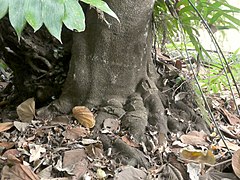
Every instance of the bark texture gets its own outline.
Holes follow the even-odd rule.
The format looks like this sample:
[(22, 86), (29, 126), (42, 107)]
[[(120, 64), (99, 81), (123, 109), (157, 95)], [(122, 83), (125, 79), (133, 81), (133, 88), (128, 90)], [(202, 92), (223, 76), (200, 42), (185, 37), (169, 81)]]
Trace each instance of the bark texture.
[(87, 11), (86, 19), (87, 29), (82, 33), (75, 33), (73, 36), (72, 56), (68, 75), (60, 100), (54, 103), (61, 112), (69, 112), (74, 105), (84, 104), (99, 105), (112, 98), (117, 99), (122, 103), (124, 103), (129, 95), (136, 91), (137, 84), (143, 79), (147, 79), (149, 75), (148, 72), (149, 66), (151, 62), (151, 47), (152, 43), (151, 30), (152, 9), (154, 4), (154, 0), (144, 0), (140, 2), (128, 0), (122, 0), (120, 1), (109, 1), (107, 2), (111, 8), (118, 16), (120, 20), (120, 23), (115, 19), (107, 15), (105, 16), (107, 23), (97, 15), (96, 11), (92, 9)]

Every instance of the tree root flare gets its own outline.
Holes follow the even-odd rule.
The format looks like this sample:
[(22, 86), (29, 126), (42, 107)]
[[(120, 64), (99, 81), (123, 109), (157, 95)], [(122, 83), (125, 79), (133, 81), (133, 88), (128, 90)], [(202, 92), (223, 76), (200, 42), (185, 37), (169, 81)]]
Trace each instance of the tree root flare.
[[(176, 132), (179, 131), (186, 131), (189, 127), (189, 121), (197, 124), (192, 126), (196, 129), (208, 131), (207, 127), (201, 117), (195, 114), (191, 107), (182, 102), (172, 103), (171, 106), (165, 107), (169, 104), (164, 103), (163, 105), (158, 89), (154, 82), (148, 79), (144, 79), (139, 84), (135, 93), (130, 95), (124, 104), (116, 98), (109, 99), (108, 101), (97, 107), (96, 125), (92, 131), (93, 138), (98, 138), (103, 144), (105, 150), (112, 148), (114, 153), (113, 157), (119, 160), (122, 164), (126, 164), (136, 166), (149, 167), (150, 164), (147, 159), (145, 154), (140, 150), (140, 144), (144, 144), (147, 150), (151, 151), (153, 148), (150, 135), (147, 132), (152, 130), (165, 135), (170, 131)], [(43, 115), (48, 116), (55, 112), (63, 110), (70, 110), (74, 105), (70, 100), (62, 101), (64, 99), (59, 99), (48, 106), (38, 111), (38, 115)], [(108, 134), (103, 134), (102, 131), (104, 120), (109, 118), (119, 120), (120, 124), (119, 131)], [(131, 138), (131, 140), (139, 146), (133, 147), (121, 139), (121, 137), (126, 135)], [(168, 108), (171, 113), (170, 115), (166, 115), (166, 108)], [(182, 123), (181, 118), (186, 121)]]

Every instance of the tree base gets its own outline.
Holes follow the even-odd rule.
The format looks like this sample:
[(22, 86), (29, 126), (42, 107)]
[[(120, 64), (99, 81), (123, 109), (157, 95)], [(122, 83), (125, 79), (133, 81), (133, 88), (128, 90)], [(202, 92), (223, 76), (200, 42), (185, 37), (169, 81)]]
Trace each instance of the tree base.
[[(159, 94), (161, 94), (154, 82), (148, 79), (145, 79), (140, 82), (136, 91), (128, 97), (125, 104), (124, 104), (116, 98), (110, 99), (100, 106), (94, 107), (94, 109), (97, 109), (96, 124), (92, 130), (93, 134), (93, 138), (99, 138), (103, 145), (106, 152), (109, 148), (113, 149), (113, 154), (118, 154), (116, 157), (117, 161), (128, 165), (148, 167), (150, 164), (145, 155), (142, 151), (154, 151), (153, 141), (151, 133), (155, 132), (166, 139), (167, 139), (171, 132), (180, 132), (178, 131), (186, 132), (190, 130), (203, 130), (208, 133), (209, 131), (204, 121), (198, 113), (193, 111), (196, 104), (188, 99), (184, 99), (176, 102), (172, 101), (172, 94), (175, 90), (170, 87), (168, 93), (163, 94), (160, 96), (166, 98), (160, 98)], [(72, 107), (69, 103), (62, 102), (60, 98), (57, 102), (54, 102), (49, 106), (39, 110), (37, 115), (41, 116), (61, 114), (58, 110), (58, 108), (62, 109), (63, 105)], [(118, 133), (112, 134), (103, 134), (102, 130), (104, 122), (108, 118), (120, 120), (120, 129)], [(187, 84), (184, 88), (192, 95), (191, 90)], [(130, 139), (128, 144), (123, 139), (126, 135)], [(90, 108), (94, 106), (90, 106), (86, 105)], [(68, 109), (71, 107), (63, 107)], [(191, 96), (190, 99), (195, 99)]]

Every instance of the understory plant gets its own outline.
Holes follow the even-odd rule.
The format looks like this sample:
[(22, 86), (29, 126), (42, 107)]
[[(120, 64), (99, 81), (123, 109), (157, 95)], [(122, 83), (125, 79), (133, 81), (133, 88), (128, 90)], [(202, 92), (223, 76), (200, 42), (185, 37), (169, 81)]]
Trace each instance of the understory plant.
[[(240, 65), (238, 54), (239, 50), (226, 55), (227, 59), (221, 54), (222, 50), (217, 47), (215, 52), (210, 52), (200, 43), (199, 38), (200, 35), (199, 30), (204, 28), (209, 29), (209, 37), (205, 38), (215, 38), (211, 36), (215, 33), (214, 32), (226, 29), (234, 29), (239, 30), (240, 22), (236, 17), (240, 12), (240, 8), (234, 6), (228, 3), (227, 0), (220, 0), (214, 1), (210, 0), (157, 0), (154, 10), (154, 15), (156, 34), (156, 41), (160, 47), (163, 53), (170, 49), (178, 50), (183, 59), (189, 59), (186, 54), (190, 54), (194, 58), (198, 64), (204, 67), (208, 67), (208, 73), (203, 76), (198, 76), (201, 86), (208, 92), (217, 92), (223, 88), (229, 88), (229, 86), (234, 85), (233, 79), (228, 81), (228, 76), (238, 77), (238, 69)], [(188, 51), (195, 49), (195, 53)], [(224, 71), (225, 66), (227, 70)]]

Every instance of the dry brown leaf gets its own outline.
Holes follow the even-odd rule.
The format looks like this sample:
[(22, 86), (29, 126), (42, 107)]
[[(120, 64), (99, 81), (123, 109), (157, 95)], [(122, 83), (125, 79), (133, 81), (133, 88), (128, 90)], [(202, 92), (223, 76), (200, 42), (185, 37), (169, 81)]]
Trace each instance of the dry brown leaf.
[(66, 139), (75, 140), (82, 137), (85, 137), (91, 133), (85, 128), (83, 127), (75, 127), (77, 128), (66, 129), (66, 131), (62, 133), (63, 135)]
[(147, 175), (146, 174), (143, 170), (135, 168), (131, 166), (127, 166), (122, 168), (123, 169), (121, 172), (117, 172), (115, 175), (114, 179), (123, 180), (129, 180), (142, 179), (146, 179)]
[(26, 122), (30, 123), (33, 119), (35, 116), (35, 102), (34, 98), (30, 98), (20, 104), (17, 108), (17, 113), (19, 117), (19, 118), (22, 122)]
[(232, 157), (232, 167), (234, 171), (234, 172), (238, 177), (239, 179), (240, 177), (240, 149), (236, 150), (238, 151), (235, 151)]
[(10, 149), (6, 151), (5, 151), (3, 155), (1, 156), (7, 158), (7, 163), (13, 165), (20, 163), (21, 163), (21, 160), (18, 158), (22, 155), (21, 154), (17, 149)]
[(76, 106), (72, 109), (73, 115), (84, 127), (89, 128), (93, 128), (95, 125), (95, 119), (93, 114), (87, 107), (83, 106)]
[(6, 151), (5, 151), (3, 155), (1, 156), (8, 158), (10, 154), (11, 155), (12, 155), (16, 157), (18, 157), (22, 154), (16, 149), (10, 149)]
[(38, 175), (41, 179), (44, 179), (53, 180), (53, 178), (51, 178), (52, 170), (53, 170), (53, 166), (51, 165), (48, 166), (39, 172)]
[[(235, 144), (227, 140), (225, 140), (226, 145), (227, 143), (228, 148), (235, 151), (239, 149), (240, 149), (240, 145), (239, 147), (238, 144)], [(223, 143), (222, 138), (218, 143), (219, 146), (223, 148), (226, 148), (224, 142)]]
[(0, 142), (0, 148), (10, 149), (11, 148), (16, 144), (12, 142)]
[(0, 123), (0, 132), (3, 132), (8, 130), (13, 127), (13, 122), (6, 122), (4, 123)]
[(74, 150), (66, 151), (64, 154), (63, 165), (63, 169), (68, 172), (67, 173), (71, 175), (75, 175), (76, 177), (76, 179), (80, 179), (86, 172), (88, 168), (88, 165), (87, 156), (84, 149), (76, 149)]
[(85, 146), (86, 154), (93, 159), (94, 158), (100, 159), (103, 158), (103, 153), (104, 155), (103, 150), (103, 145), (100, 143), (94, 143), (96, 144), (91, 144), (87, 146)]
[(83, 140), (81, 141), (83, 145), (87, 145), (96, 143), (100, 142), (98, 140), (90, 139), (83, 138), (85, 139), (81, 139)]
[(180, 157), (186, 160), (194, 161), (194, 162), (210, 164), (215, 164), (215, 160), (216, 161), (214, 156), (211, 150), (203, 151), (199, 150), (195, 150), (183, 149), (180, 153)]
[(28, 167), (21, 164), (17, 164), (15, 165), (10, 168), (8, 166), (4, 166), (3, 170), (2, 171), (2, 179), (20, 180), (39, 180), (39, 177)]
[(226, 110), (222, 108), (220, 108), (220, 112), (225, 116), (231, 125), (233, 125), (240, 124), (240, 119), (236, 116), (235, 115), (230, 113)]
[(193, 131), (185, 135), (183, 135), (180, 137), (181, 141), (185, 144), (192, 145), (202, 145), (206, 146), (209, 145), (206, 141), (207, 135), (203, 132)]
[(231, 125), (225, 126), (220, 124), (219, 127), (219, 129), (223, 132), (224, 136), (228, 137), (229, 138), (236, 139), (240, 138), (240, 135), (238, 134), (234, 134), (234, 129), (237, 129), (236, 125), (235, 127), (233, 126), (229, 126)]

